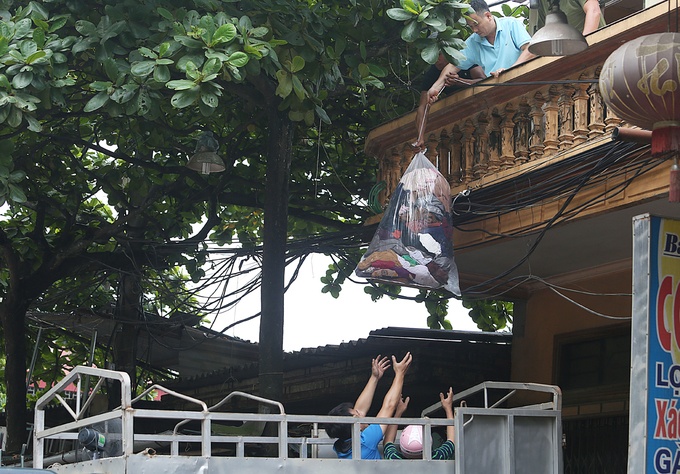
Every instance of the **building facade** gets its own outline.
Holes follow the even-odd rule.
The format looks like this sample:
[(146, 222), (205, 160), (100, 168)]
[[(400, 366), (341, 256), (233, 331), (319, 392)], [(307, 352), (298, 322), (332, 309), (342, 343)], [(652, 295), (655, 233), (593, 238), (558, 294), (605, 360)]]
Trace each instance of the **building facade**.
[[(668, 201), (671, 154), (651, 154), (649, 132), (640, 132), (608, 109), (599, 90), (599, 75), (606, 58), (622, 44), (640, 36), (668, 31), (678, 6), (665, 2), (647, 6), (622, 3), (605, 9), (607, 26), (587, 35), (588, 50), (573, 56), (539, 57), (437, 102), (430, 107), (426, 136), (427, 156), (451, 184), (455, 257), (464, 297), (515, 301), (511, 370), (511, 381), (559, 384), (564, 394), (565, 473), (625, 472), (628, 443), (628, 412), (630, 373), (632, 254), (632, 218), (645, 213), (667, 217), (680, 217), (680, 205)], [(381, 200), (386, 203), (414, 154), (411, 144), (415, 139), (414, 112), (370, 131), (365, 150), (377, 159), (380, 179), (387, 184)]]

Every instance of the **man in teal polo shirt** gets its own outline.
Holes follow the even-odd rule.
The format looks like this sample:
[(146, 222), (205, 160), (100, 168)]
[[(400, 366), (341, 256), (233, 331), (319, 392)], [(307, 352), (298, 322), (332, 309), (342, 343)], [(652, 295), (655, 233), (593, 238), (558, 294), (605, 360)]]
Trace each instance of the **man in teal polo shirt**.
[(466, 48), (462, 51), (466, 58), (457, 65), (449, 64), (443, 69), (438, 79), (428, 92), (430, 103), (435, 102), (442, 88), (446, 85), (454, 84), (459, 82), (458, 73), (461, 69), (467, 69), (475, 64), (479, 64), (483, 68), (486, 75), (497, 77), (505, 70), (535, 57), (527, 48), (531, 39), (521, 20), (511, 17), (495, 18), (484, 0), (472, 0), (470, 4), (473, 11), (466, 18), (468, 25), (474, 33), (465, 40)]

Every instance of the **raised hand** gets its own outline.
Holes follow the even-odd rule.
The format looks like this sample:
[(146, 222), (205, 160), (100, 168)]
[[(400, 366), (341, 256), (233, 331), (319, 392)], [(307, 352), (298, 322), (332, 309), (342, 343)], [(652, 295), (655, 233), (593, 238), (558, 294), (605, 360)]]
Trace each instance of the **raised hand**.
[(397, 363), (395, 356), (392, 356), (392, 363), (395, 373), (395, 374), (399, 373), (403, 375), (406, 373), (412, 361), (412, 356), (410, 352), (407, 352), (403, 359)]
[(453, 392), (452, 387), (449, 387), (446, 397), (445, 397), (443, 393), (440, 393), (440, 399), (442, 406), (446, 411), (447, 407), (448, 409), (452, 409), (453, 403)]
[(385, 371), (390, 365), (390, 362), (387, 356), (381, 358), (381, 355), (378, 355), (376, 358), (372, 359), (372, 375), (378, 379), (379, 379), (383, 376)]
[(406, 410), (410, 401), (410, 397), (406, 397), (405, 399), (401, 398), (398, 403), (395, 412), (395, 417), (401, 417), (402, 415)]

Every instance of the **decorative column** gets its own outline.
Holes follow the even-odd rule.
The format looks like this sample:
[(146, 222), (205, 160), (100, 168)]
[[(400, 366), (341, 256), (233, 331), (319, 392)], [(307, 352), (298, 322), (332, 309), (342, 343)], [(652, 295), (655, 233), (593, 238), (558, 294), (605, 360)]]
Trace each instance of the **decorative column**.
[(489, 155), (488, 153), (489, 164), (488, 169), (489, 173), (493, 173), (499, 171), (501, 167), (501, 129), (500, 125), (503, 118), (498, 113), (497, 109), (494, 109), (491, 115), (491, 124), (489, 128), (489, 136), (488, 143)]
[(389, 153), (382, 162), (383, 164), (383, 178), (386, 183), (386, 187), (384, 191), (380, 193), (380, 202), (387, 202), (388, 199), (397, 187), (402, 175), (401, 166), (401, 155), (396, 148), (392, 148)]
[(509, 103), (506, 105), (500, 127), (501, 127), (501, 169), (506, 169), (514, 166), (514, 159), (515, 159), (513, 138), (514, 126), (513, 118), (514, 112), (513, 105)]
[(613, 129), (617, 127), (623, 123), (623, 120), (615, 115), (615, 114), (610, 108), (605, 106), (606, 113), (605, 124), (605, 130), (604, 128), (605, 133), (611, 133)]
[(439, 162), (438, 170), (448, 181), (451, 173), (450, 166), (450, 141), (447, 133), (445, 129), (441, 131), (440, 136), (439, 145), (437, 149), (438, 155), (438, 164)]
[(463, 129), (463, 154), (462, 158), (463, 174), (462, 180), (466, 184), (470, 182), (473, 178), (474, 150), (474, 145), (475, 141), (474, 134), (474, 126), (471, 120), (466, 120)]
[(477, 116), (477, 125), (475, 134), (476, 140), (475, 153), (474, 178), (478, 179), (487, 174), (488, 170), (489, 156), (489, 149), (488, 135), (489, 121), (485, 113), (483, 112)]
[(515, 164), (521, 164), (527, 162), (529, 159), (529, 144), (531, 129), (531, 119), (529, 114), (531, 109), (527, 102), (526, 97), (521, 97), (517, 113), (514, 116), (515, 127), (514, 128), (514, 136)]
[(554, 86), (551, 86), (548, 93), (548, 98), (543, 107), (544, 111), (545, 123), (544, 155), (549, 156), (557, 152), (559, 143), (558, 139), (559, 121), (558, 117), (559, 113), (559, 108), (557, 102), (559, 96)]
[(402, 151), (400, 154), (400, 178), (401, 178), (410, 164), (414, 155), (413, 150), (410, 144), (404, 144)]
[(562, 150), (572, 148), (574, 139), (573, 128), (573, 101), (572, 97), (575, 89), (572, 86), (564, 85), (561, 90), (560, 96), (558, 100), (559, 114), (559, 134), (558, 138), (559, 142), (559, 149)]
[(544, 130), (543, 126), (544, 114), (543, 109), (544, 99), (541, 93), (537, 92), (530, 103), (531, 107), (530, 115), (532, 120), (532, 128), (529, 146), (530, 153), (529, 156), (530, 160), (535, 160), (540, 158), (543, 156), (544, 148)]
[(450, 158), (450, 165), (449, 169), (450, 173), (449, 178), (449, 182), (452, 187), (460, 185), (462, 178), (462, 142), (463, 134), (457, 126), (455, 126), (452, 131), (451, 138), (449, 142)]
[(439, 142), (435, 134), (430, 134), (425, 144), (427, 148), (426, 149), (425, 154), (429, 161), (437, 168), (437, 158)]
[[(604, 122), (605, 106), (600, 92), (598, 83), (594, 83), (588, 88), (588, 92), (590, 99), (590, 112), (589, 135), (591, 139), (604, 134), (605, 124)], [(599, 67), (596, 71), (596, 77), (599, 77)]]
[(574, 96), (574, 137), (573, 141), (574, 145), (578, 145), (586, 141), (587, 141), (589, 133), (588, 124), (588, 114), (589, 106), (588, 101), (589, 97), (587, 91), (589, 84), (579, 83), (576, 88)]

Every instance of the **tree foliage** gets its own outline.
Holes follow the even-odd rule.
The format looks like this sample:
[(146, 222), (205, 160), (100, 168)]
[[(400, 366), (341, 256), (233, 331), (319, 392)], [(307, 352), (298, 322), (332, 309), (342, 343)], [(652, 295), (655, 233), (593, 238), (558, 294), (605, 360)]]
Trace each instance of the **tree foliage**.
[[(372, 125), (412, 108), (411, 73), (418, 72), (409, 58), (430, 48), (422, 57), (430, 61), (433, 42), (438, 42), (453, 56), (462, 4), (449, 1), (402, 4), (420, 13), (396, 23), (386, 14), (392, 2), (373, 0), (367, 2), (168, 0), (55, 0), (43, 2), (3, 0), (0, 6), (0, 201), (6, 205), (0, 227), (0, 315), (5, 333), (7, 401), (10, 450), (16, 449), (24, 428), (25, 316), (28, 309), (105, 305), (108, 296), (96, 289), (116, 285), (129, 277), (142, 283), (181, 266), (195, 282), (202, 278), (206, 239), (255, 248), (263, 243), (277, 216), (262, 211), (278, 198), (285, 202), (284, 242), (311, 235), (358, 231), (369, 211), (365, 201), (375, 180), (373, 161), (361, 153), (361, 141)], [(199, 134), (206, 129), (217, 135), (227, 172), (219, 175), (200, 175), (184, 167)], [(287, 192), (280, 196), (272, 187), (273, 169), (281, 169)], [(172, 302), (167, 312), (186, 309), (187, 301)], [(288, 133), (288, 146), (277, 146), (282, 134)], [(434, 30), (446, 34), (431, 39)]]

